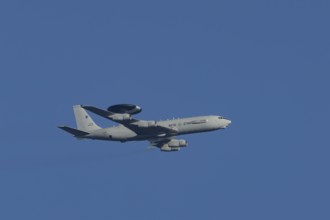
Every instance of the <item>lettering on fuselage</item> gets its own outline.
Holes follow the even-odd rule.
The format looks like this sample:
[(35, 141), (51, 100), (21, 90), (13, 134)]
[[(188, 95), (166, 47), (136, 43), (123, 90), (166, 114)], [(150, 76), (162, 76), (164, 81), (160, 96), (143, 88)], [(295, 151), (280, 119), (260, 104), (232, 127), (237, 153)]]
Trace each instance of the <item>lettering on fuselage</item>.
[(168, 125), (169, 127), (173, 127), (179, 125), (179, 126), (184, 125), (199, 124), (206, 123), (207, 121), (206, 119), (202, 119), (200, 120), (195, 120), (181, 123), (181, 122), (177, 124), (178, 123), (173, 123)]

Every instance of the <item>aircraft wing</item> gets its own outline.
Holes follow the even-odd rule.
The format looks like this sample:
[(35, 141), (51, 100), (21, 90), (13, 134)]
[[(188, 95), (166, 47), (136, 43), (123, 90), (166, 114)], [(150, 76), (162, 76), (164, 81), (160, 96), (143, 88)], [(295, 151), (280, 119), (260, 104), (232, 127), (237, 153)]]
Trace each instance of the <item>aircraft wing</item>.
[(133, 118), (128, 114), (118, 114), (114, 113), (101, 109), (98, 108), (93, 106), (82, 106), (82, 108), (83, 108), (98, 115), (107, 119), (110, 120), (120, 123), (125, 121), (126, 123), (128, 122), (130, 122), (139, 121)]
[(109, 117), (111, 113), (105, 110), (97, 108), (93, 106), (84, 106), (82, 105), (81, 107), (87, 110), (96, 114), (105, 118), (110, 119)]
[(156, 147), (160, 148), (161, 151), (171, 152), (172, 151), (179, 151), (181, 147), (186, 147), (188, 144), (189, 143), (185, 140), (179, 140), (174, 138), (176, 137), (166, 137), (162, 138), (154, 139), (149, 140), (151, 145)]
[(156, 134), (160, 137), (163, 136), (174, 135), (178, 132), (175, 128), (167, 127), (159, 125), (154, 121), (149, 121), (139, 120), (131, 117), (131, 115), (126, 113), (127, 114), (121, 114), (115, 113), (101, 109), (98, 108), (93, 106), (82, 106), (83, 108), (100, 116), (118, 123), (121, 124), (131, 130), (140, 135), (145, 135)]
[(145, 121), (141, 121), (137, 120), (136, 122), (132, 123), (125, 123), (127, 122), (120, 123), (124, 126), (133, 131), (139, 135), (155, 135), (155, 133), (158, 137), (162, 137), (172, 135), (176, 135), (178, 131), (169, 127), (161, 126), (156, 124), (151, 126), (146, 125), (144, 124), (149, 124)]

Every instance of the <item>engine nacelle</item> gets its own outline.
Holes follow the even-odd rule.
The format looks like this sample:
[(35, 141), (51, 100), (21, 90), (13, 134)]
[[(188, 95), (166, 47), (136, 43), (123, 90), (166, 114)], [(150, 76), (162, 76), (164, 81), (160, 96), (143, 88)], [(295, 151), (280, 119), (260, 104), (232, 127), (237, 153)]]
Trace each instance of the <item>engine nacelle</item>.
[(121, 121), (130, 120), (131, 118), (130, 114), (115, 114), (110, 116), (112, 120), (117, 121)]
[(154, 121), (139, 121), (137, 125), (139, 126), (137, 127), (145, 128), (152, 127), (156, 127), (157, 125), (158, 124)]
[(169, 147), (169, 145), (168, 144), (164, 144), (160, 149), (162, 151), (167, 152), (178, 151), (181, 149), (178, 147)]
[(188, 143), (187, 141), (182, 139), (183, 140), (171, 140), (168, 144), (168, 145), (170, 148), (185, 147), (189, 144)]

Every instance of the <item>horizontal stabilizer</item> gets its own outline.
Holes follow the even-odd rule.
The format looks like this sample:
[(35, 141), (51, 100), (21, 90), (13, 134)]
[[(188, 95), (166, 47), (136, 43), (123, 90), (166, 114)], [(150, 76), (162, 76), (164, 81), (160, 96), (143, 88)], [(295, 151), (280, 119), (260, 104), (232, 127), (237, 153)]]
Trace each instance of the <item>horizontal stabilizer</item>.
[(65, 126), (59, 126), (59, 128), (67, 132), (72, 134), (76, 137), (82, 137), (88, 135), (89, 133), (79, 130)]

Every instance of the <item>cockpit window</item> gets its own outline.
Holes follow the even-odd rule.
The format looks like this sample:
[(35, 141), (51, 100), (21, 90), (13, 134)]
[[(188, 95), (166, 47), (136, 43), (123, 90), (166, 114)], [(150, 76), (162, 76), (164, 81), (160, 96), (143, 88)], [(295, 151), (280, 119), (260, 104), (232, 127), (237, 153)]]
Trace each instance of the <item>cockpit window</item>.
[(217, 118), (221, 119), (225, 119), (224, 118), (223, 116), (221, 116)]

